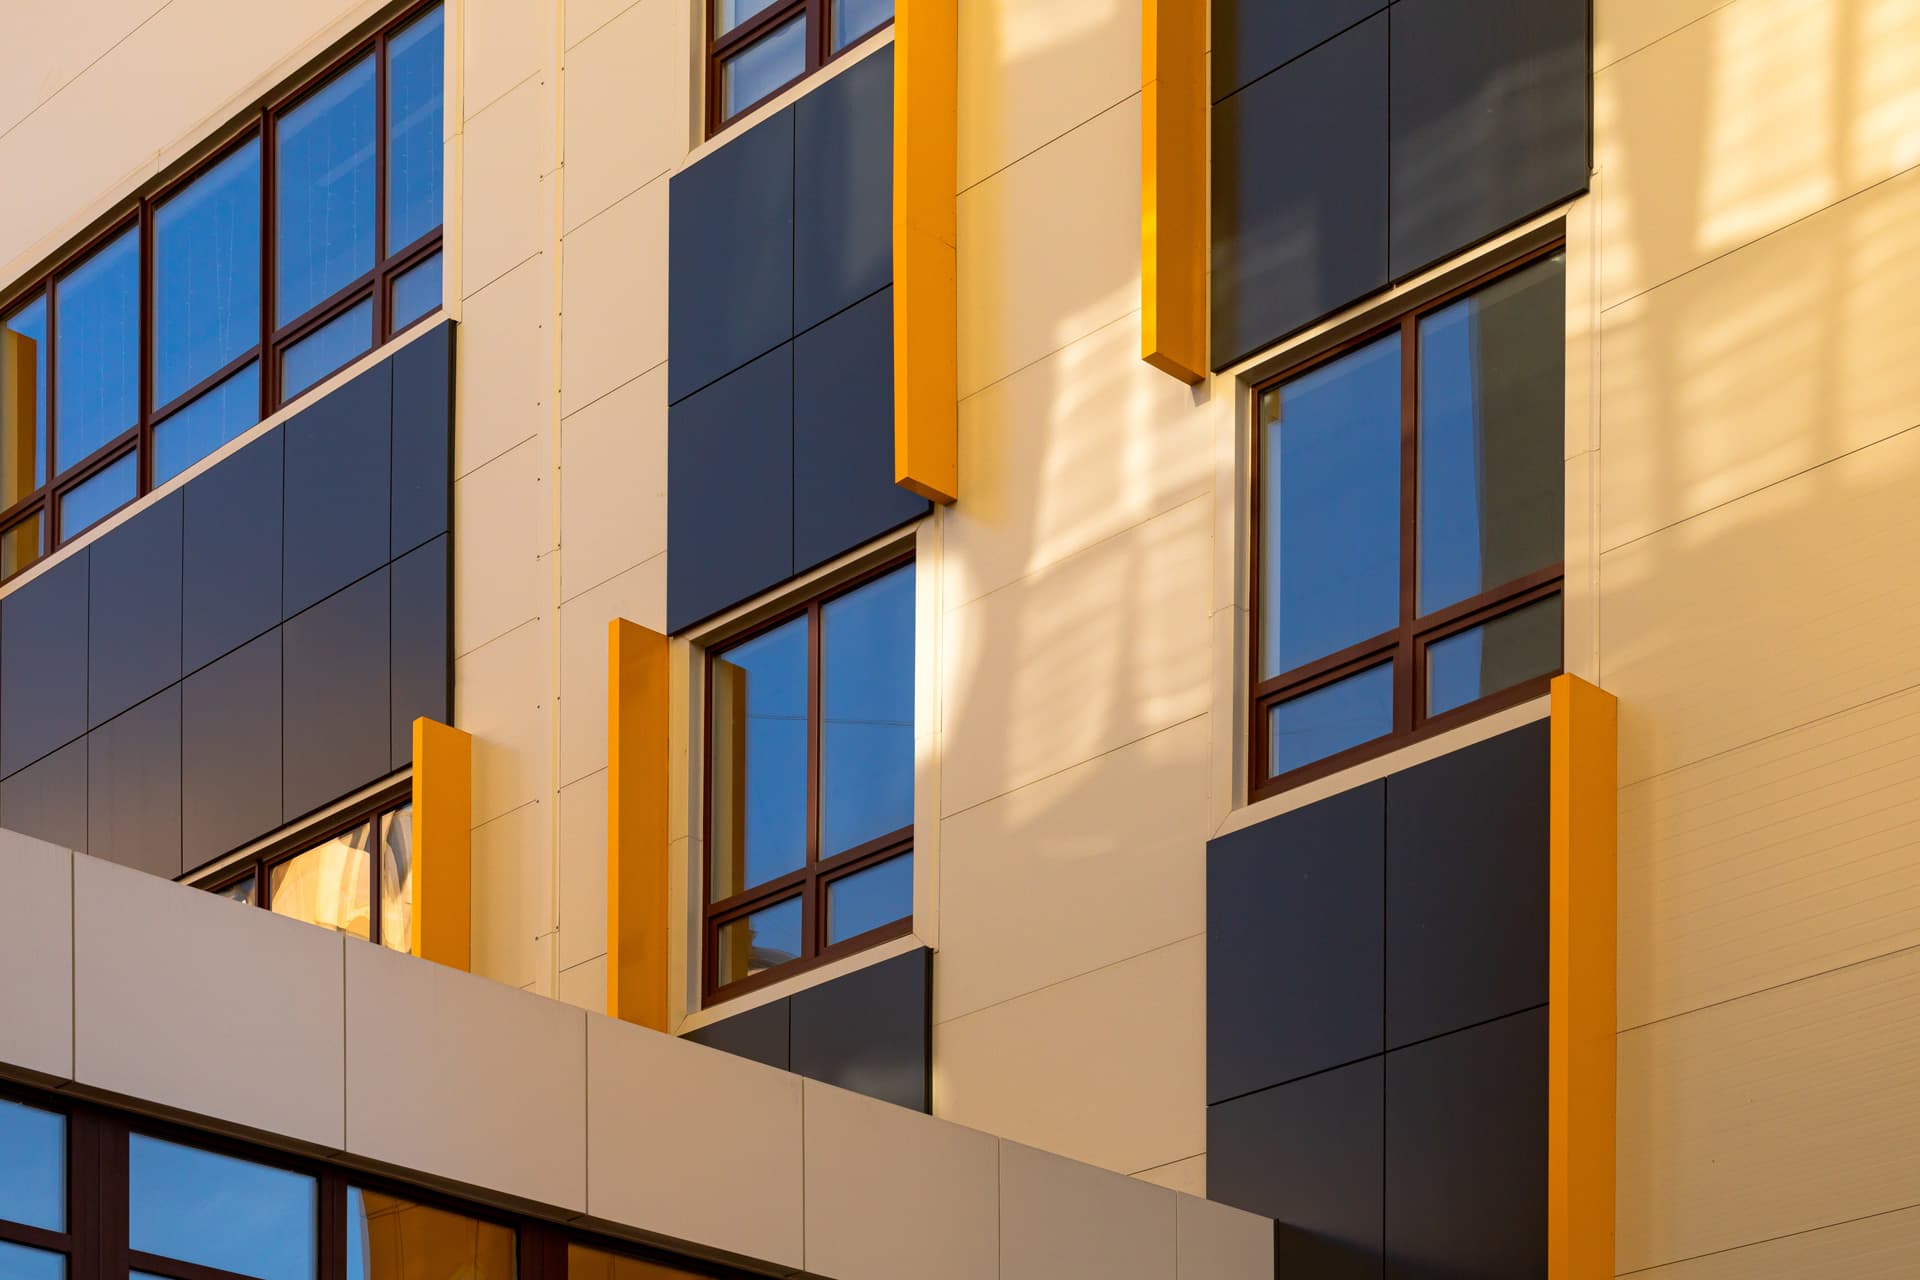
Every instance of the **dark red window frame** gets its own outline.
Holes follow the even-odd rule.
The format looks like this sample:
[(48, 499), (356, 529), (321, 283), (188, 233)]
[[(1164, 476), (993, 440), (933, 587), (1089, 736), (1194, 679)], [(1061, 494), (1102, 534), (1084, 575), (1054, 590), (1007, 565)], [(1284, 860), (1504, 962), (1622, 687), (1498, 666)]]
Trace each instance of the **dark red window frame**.
[[(830, 7), (838, 0), (790, 0), (773, 4), (723, 35), (718, 35), (718, 0), (706, 0), (707, 60), (707, 123), (709, 136), (716, 135), (732, 123), (819, 71), (822, 67), (861, 48), (893, 25), (891, 19), (836, 51), (832, 49)], [(728, 59), (795, 16), (804, 14), (806, 26), (806, 63), (801, 73), (732, 114), (726, 114), (721, 91), (723, 65)]]

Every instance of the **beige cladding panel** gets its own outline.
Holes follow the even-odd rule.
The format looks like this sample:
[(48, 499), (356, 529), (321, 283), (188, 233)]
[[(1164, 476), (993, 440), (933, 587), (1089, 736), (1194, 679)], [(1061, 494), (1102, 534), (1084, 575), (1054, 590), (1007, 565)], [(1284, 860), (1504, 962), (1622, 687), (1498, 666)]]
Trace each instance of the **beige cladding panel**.
[(1145, 1280), (1176, 1271), (1175, 1193), (1137, 1180), (1083, 1165), (1015, 1142), (1000, 1143), (1000, 1280), (1049, 1280), (1081, 1265), (1110, 1280)]
[(0, 982), (0, 1061), (9, 1069), (64, 1080), (73, 1074), (73, 949), (71, 896), (74, 858), (69, 851), (12, 831), (0, 830), (0, 857), (6, 869), (6, 891), (0, 894), (0, 975), (7, 975)]

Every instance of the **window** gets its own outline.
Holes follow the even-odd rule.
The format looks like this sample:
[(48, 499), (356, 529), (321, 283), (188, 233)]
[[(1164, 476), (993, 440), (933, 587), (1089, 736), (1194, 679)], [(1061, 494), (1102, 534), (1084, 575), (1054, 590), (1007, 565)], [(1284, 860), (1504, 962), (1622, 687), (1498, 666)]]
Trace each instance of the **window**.
[(352, 817), (331, 822), (321, 835), (309, 831), (238, 863), (222, 868), (203, 885), (232, 900), (403, 951), (411, 948), (412, 838), (412, 801), (390, 799)]
[(1254, 687), (1250, 760), (1253, 798), (1537, 694), (1560, 669), (1564, 493), (1564, 255), (1555, 249), (1494, 279), (1442, 296), (1257, 389)]
[(908, 931), (911, 923), (914, 796), (914, 565), (908, 560), (875, 571), (710, 652), (708, 664), (706, 992), (732, 994)]
[(176, 476), (302, 392), (439, 307), (443, 180), (443, 14), (436, 5), (414, 9), (377, 31), (284, 97), (253, 112), (187, 172), (153, 187), (108, 227), (0, 301), (0, 578), (18, 572), (146, 491)]
[(894, 0), (709, 0), (709, 124), (711, 133), (836, 58), (894, 20)]

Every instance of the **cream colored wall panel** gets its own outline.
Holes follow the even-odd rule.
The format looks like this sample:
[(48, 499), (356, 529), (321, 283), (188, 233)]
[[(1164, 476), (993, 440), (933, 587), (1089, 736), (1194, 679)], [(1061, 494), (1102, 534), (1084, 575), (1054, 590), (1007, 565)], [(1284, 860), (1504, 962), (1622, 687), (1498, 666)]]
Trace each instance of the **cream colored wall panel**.
[(1205, 1196), (1205, 1153), (1159, 1166), (1131, 1175), (1143, 1181), (1175, 1191), (1195, 1196)]
[(163, 8), (168, 0), (91, 0), (85, 22), (76, 22), (65, 6), (18, 3), (8, 6), (5, 19), (10, 56), (9, 75), (0, 78), (0, 134), (4, 134)]
[(1807, 1280), (1812, 1277), (1844, 1277), (1848, 1280), (1910, 1280), (1920, 1253), (1920, 1205), (1822, 1229), (1790, 1236), (1642, 1272), (1646, 1280)]
[(1263, 1280), (1274, 1275), (1275, 1230), (1271, 1220), (1201, 1198), (1201, 1193), (1177, 1195), (1178, 1280)]
[(1595, 68), (1605, 67), (1644, 48), (1730, 3), (1734, 0), (1596, 0), (1594, 7)]
[(1121, 1173), (1149, 1169), (1205, 1149), (1205, 939), (1196, 937), (1156, 951), (935, 1026), (935, 1112), (942, 1117)]
[(1124, 316), (1140, 307), (1140, 115), (1130, 102), (1111, 109), (962, 194), (958, 202), (958, 379), (962, 398)]
[(1618, 1271), (1623, 1273), (1916, 1205), (1920, 1198), (1920, 953), (1909, 950), (1622, 1034), (1619, 1040)]
[(607, 950), (608, 830), (607, 771), (603, 769), (562, 788), (559, 794), (559, 964), (564, 972)]
[(542, 622), (529, 622), (455, 662), (455, 723), (473, 736), (473, 821), (477, 826), (541, 798), (551, 784), (552, 728), (548, 718), (551, 647), (550, 629)]
[(1909, 431), (1602, 556), (1601, 589), (1604, 682), (1621, 702), (1621, 783), (1625, 785), (1912, 686), (1916, 682), (1915, 646), (1920, 640), (1920, 580), (1913, 572), (1911, 550), (1920, 527), (1920, 432)]
[(539, 986), (543, 993), (550, 993), (552, 936), (556, 924), (551, 801), (543, 800), (528, 804), (476, 828), (472, 833), (471, 972), (513, 987)]
[(1602, 398), (1607, 414), (1602, 480), (1605, 493), (1603, 544), (1608, 549), (1920, 423), (1920, 360), (1914, 359), (1913, 336), (1920, 328), (1920, 169), (1915, 169), (1606, 312)]
[(0, 830), (0, 881), (7, 889), (0, 897), (0, 974), (10, 975), (0, 983), (0, 1071), (22, 1071), (64, 1080), (74, 1074), (72, 852), (10, 830)]
[(559, 0), (464, 0), (464, 86), (466, 114), (470, 121), (530, 78), (539, 74), (558, 45)]
[(656, 631), (665, 631), (666, 557), (663, 553), (562, 605), (560, 612), (561, 651), (560, 742), (561, 781), (565, 785), (607, 767), (608, 695), (608, 623), (615, 618), (624, 618)]
[[(342, 1108), (343, 936), (110, 863), (75, 854), (73, 877), (73, 1054), (75, 1083), (233, 1124), (265, 1130), (323, 1149), (340, 1149), (347, 1137)], [(355, 941), (355, 951), (376, 949)]]
[(1596, 480), (1602, 454), (1595, 452), (1568, 459), (1565, 465), (1564, 509), (1563, 670), (1597, 684), (1599, 677), (1599, 559), (1596, 541), (1599, 507)]
[(662, 364), (569, 417), (561, 424), (561, 598), (570, 600), (667, 550), (667, 368)]
[(463, 478), (541, 433), (550, 419), (554, 380), (552, 255), (544, 253), (520, 265), (465, 300), (457, 339), (456, 386), (455, 475)]
[(1920, 944), (1920, 787), (1920, 691), (1910, 690), (1630, 787), (1621, 793), (1619, 836), (1619, 1019), (1630, 1027)]
[(1205, 931), (1205, 856), (1208, 717), (1199, 717), (958, 814), (942, 825), (940, 903), (942, 950), (934, 972), (936, 1017), (945, 1021)]
[(1106, 1280), (1158, 1280), (1175, 1275), (1175, 1196), (1171, 1191), (1013, 1142), (1001, 1142), (1000, 1178), (1001, 1280), (1049, 1280), (1075, 1274), (1099, 1276)]
[(600, 1016), (588, 1018), (588, 1211), (589, 1217), (636, 1225), (668, 1237), (786, 1267), (803, 1266), (802, 1082), (798, 1077), (686, 1041)]
[(347, 1018), (346, 1055), (347, 1151), (363, 1158), (578, 1212), (586, 1207), (586, 1015), (580, 1010), (378, 947), (353, 946), (346, 968)]
[(608, 971), (605, 953), (560, 972), (557, 999), (593, 1014), (604, 1014), (607, 997)]
[(809, 1273), (846, 1280), (997, 1280), (999, 1269), (999, 1141), (991, 1136), (810, 1080), (804, 1082), (805, 1266)]
[(1208, 638), (1210, 583), (1194, 566), (1206, 564), (1212, 525), (1210, 501), (1201, 497), (947, 614), (943, 630), (943, 724), (942, 801), (949, 815), (1198, 715), (1208, 707), (1211, 654)]
[(946, 514), (945, 600), (952, 609), (1211, 490), (1211, 425), (1205, 408), (1195, 408), (1193, 390), (1140, 361), (1138, 314), (1119, 320), (976, 394), (960, 404), (960, 463), (965, 499)]
[(569, 49), (566, 60), (564, 228), (569, 231), (678, 165), (686, 153), (689, 136), (689, 5), (683, 0), (640, 0)]
[(468, 293), (477, 292), (551, 246), (552, 194), (546, 182), (553, 168), (553, 121), (550, 88), (539, 78), (524, 82), (467, 122), (464, 143), (459, 245), (462, 253), (461, 288)]
[(625, 198), (568, 236), (563, 245), (562, 411), (567, 416), (663, 362), (667, 356), (668, 182), (661, 178)]
[(1920, 162), (1920, 9), (1906, 0), (1737, 0), (1595, 76), (1597, 166), (1608, 174), (1607, 197), (1601, 210), (1602, 304), (1611, 306), (1806, 216)]
[(1111, 107), (1141, 92), (1141, 0), (975, 0), (959, 7), (958, 180), (962, 191)]
[(541, 558), (553, 549), (546, 452), (540, 440), (530, 439), (454, 482), (455, 565), (454, 642), (456, 655), (464, 657), (543, 613), (550, 588)]
[(586, 39), (614, 18), (633, 6), (639, 0), (564, 0), (564, 15), (566, 38), (569, 47)]

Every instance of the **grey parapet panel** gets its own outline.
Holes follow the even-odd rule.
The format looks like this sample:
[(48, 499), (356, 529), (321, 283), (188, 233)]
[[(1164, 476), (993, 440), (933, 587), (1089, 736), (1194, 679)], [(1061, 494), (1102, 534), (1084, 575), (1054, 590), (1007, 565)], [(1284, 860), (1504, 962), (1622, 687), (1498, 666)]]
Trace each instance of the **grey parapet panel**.
[(889, 44), (813, 89), (795, 105), (793, 310), (795, 332), (803, 332), (892, 283), (893, 149), (893, 50)]
[(182, 668), (190, 673), (274, 628), (282, 617), (282, 518), (284, 431), (276, 428), (191, 481), (184, 490), (184, 551), (182, 573)]
[(190, 870), (282, 825), (282, 690), (281, 630), (276, 628), (186, 678), (182, 688), (182, 796), (184, 860)]
[(1277, 3), (1273, 0), (1212, 0), (1212, 39), (1213, 97), (1217, 102), (1361, 21), (1388, 8), (1388, 0), (1314, 0), (1310, 3)]
[(388, 774), (391, 766), (391, 715), (389, 673), (389, 569), (383, 568), (292, 618), (284, 626), (284, 819), (290, 822)]
[(392, 359), (391, 533), (389, 554), (396, 558), (451, 530), (453, 395), (456, 325), (444, 320), (397, 352)]
[(98, 727), (88, 735), (87, 814), (89, 854), (169, 879), (184, 872), (182, 837), (182, 685), (174, 684)]
[(798, 992), (791, 998), (791, 1069), (800, 1075), (923, 1112), (931, 1111), (931, 951), (921, 948)]
[(183, 494), (176, 492), (163, 498), (100, 538), (90, 547), (88, 653), (89, 727), (98, 726), (181, 679), (182, 670), (182, 610)]
[(392, 363), (385, 360), (332, 391), (285, 424), (283, 617), (289, 618), (390, 561)]
[(87, 729), (88, 671), (88, 605), (90, 548), (84, 548), (51, 567), (0, 601), (0, 776), (10, 775), (80, 737)]
[(391, 568), (391, 673), (390, 766), (397, 770), (412, 762), (412, 723), (418, 716), (449, 724), (452, 718), (451, 536), (444, 534), (395, 561)]

